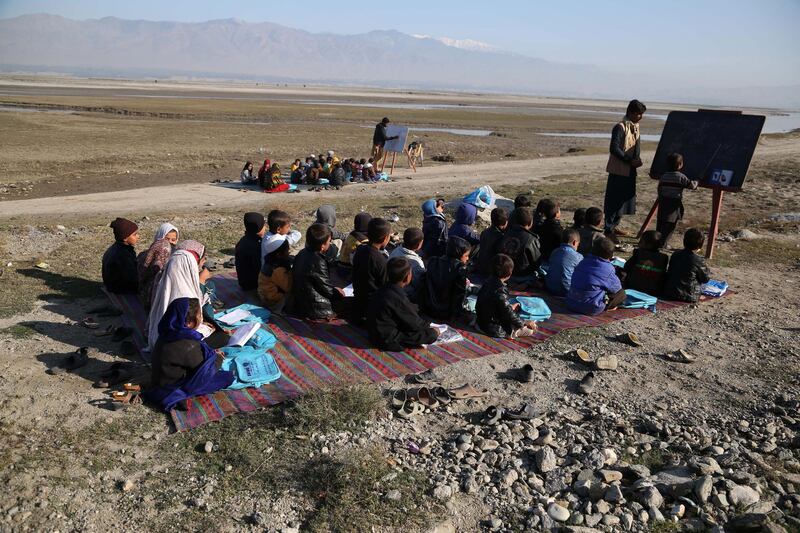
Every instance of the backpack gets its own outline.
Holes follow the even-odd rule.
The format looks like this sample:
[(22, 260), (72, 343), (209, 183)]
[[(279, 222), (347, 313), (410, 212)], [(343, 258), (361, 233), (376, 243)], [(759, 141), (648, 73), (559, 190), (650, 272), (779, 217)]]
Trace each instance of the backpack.
[(221, 366), (222, 370), (231, 371), (235, 377), (234, 383), (227, 388), (231, 389), (240, 389), (250, 387), (259, 387), (265, 384), (273, 382), (281, 377), (281, 373), (272, 355), (265, 350), (247, 346), (241, 347), (226, 347), (221, 349), (225, 357)]
[(629, 309), (648, 309), (655, 313), (656, 309), (657, 297), (632, 289), (625, 289), (625, 293), (626, 297), (624, 302), (621, 307)]
[(546, 302), (542, 298), (534, 297), (518, 296), (512, 299), (519, 303), (519, 317), (523, 320), (544, 321), (550, 318), (552, 313)]
[(712, 297), (720, 297), (726, 293), (729, 286), (727, 282), (723, 281), (715, 280), (711, 280), (701, 286), (701, 294)]

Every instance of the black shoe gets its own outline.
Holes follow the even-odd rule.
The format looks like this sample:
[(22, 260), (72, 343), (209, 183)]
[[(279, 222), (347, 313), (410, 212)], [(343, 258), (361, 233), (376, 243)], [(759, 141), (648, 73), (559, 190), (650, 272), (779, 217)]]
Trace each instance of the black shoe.
[(506, 410), (502, 414), (502, 418), (505, 420), (531, 420), (537, 416), (535, 409), (529, 404), (526, 403), (521, 405), (518, 409), (511, 411)]
[(524, 383), (529, 383), (534, 381), (535, 374), (532, 365), (527, 364), (522, 367), (520, 374), (520, 381)]
[(578, 391), (583, 394), (587, 395), (593, 392), (595, 385), (595, 381), (594, 372), (589, 372), (581, 381), (578, 385)]

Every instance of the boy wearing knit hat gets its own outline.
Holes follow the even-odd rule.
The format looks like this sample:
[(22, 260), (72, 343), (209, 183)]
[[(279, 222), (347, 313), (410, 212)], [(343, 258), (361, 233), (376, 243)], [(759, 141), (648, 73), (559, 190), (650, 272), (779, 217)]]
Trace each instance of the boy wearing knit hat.
[(245, 235), (240, 239), (235, 248), (235, 265), (239, 286), (245, 290), (255, 290), (258, 286), (258, 276), (261, 269), (262, 238), (266, 232), (265, 217), (258, 212), (247, 212), (244, 216)]
[(132, 221), (122, 218), (117, 218), (109, 224), (113, 230), (115, 242), (104, 254), (102, 260), (102, 277), (104, 285), (107, 291), (118, 294), (138, 294), (138, 279), (136, 253), (134, 248), (139, 239), (138, 226)]

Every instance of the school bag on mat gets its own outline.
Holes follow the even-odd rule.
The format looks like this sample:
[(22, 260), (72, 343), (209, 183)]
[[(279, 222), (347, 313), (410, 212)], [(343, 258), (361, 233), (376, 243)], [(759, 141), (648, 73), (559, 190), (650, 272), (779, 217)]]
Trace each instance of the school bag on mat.
[[(268, 309), (252, 304), (245, 303), (235, 307), (220, 311), (214, 314), (214, 319), (222, 325), (236, 328), (248, 323), (256, 322), (264, 324), (268, 322), (271, 313)], [(227, 315), (239, 310), (244, 311), (242, 318), (232, 324), (226, 320), (220, 320)]]
[(637, 290), (629, 289), (625, 289), (625, 293), (626, 297), (624, 302), (621, 307), (629, 309), (648, 309), (654, 312), (656, 311), (657, 298)]
[(260, 327), (251, 338), (247, 341), (246, 346), (251, 346), (254, 348), (262, 350), (271, 350), (277, 342), (276, 338), (273, 334), (262, 327)]
[(463, 198), (464, 202), (469, 203), (480, 209), (494, 208), (496, 198), (496, 194), (490, 186), (486, 185), (479, 188), (470, 193)]
[(729, 286), (727, 282), (718, 280), (710, 280), (710, 281), (702, 285), (701, 290), (702, 294), (707, 296), (714, 297), (719, 297), (725, 294)]
[(250, 387), (258, 387), (273, 382), (281, 377), (281, 373), (272, 355), (265, 350), (247, 346), (241, 347), (226, 347), (221, 349), (225, 358), (220, 368), (232, 372), (235, 377), (234, 382), (227, 388), (235, 390)]
[(518, 313), (520, 318), (523, 320), (544, 321), (550, 318), (552, 314), (550, 309), (546, 302), (541, 298), (533, 297), (518, 296), (512, 299), (520, 305)]

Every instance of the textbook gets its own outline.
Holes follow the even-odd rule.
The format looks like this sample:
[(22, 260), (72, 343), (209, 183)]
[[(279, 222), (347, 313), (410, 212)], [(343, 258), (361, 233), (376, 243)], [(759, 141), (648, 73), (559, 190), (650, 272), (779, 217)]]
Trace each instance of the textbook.
[(258, 322), (246, 324), (236, 329), (229, 339), (227, 346), (237, 346), (242, 347), (251, 339), (261, 326)]

